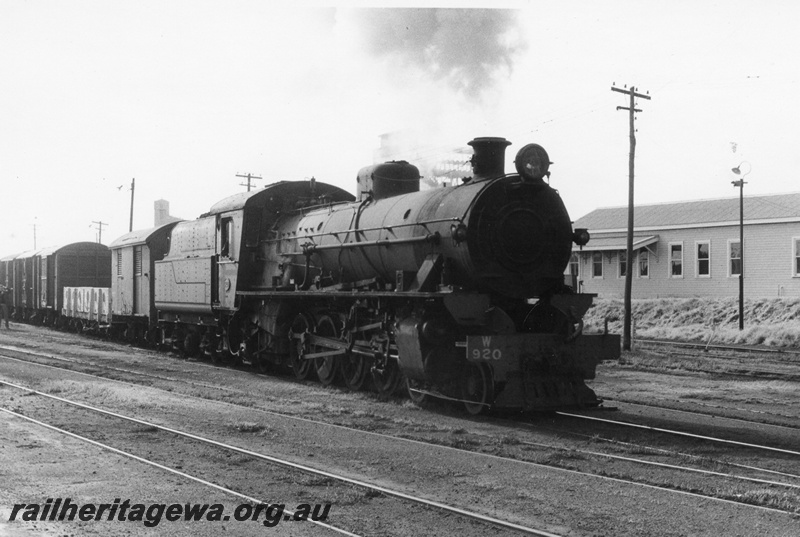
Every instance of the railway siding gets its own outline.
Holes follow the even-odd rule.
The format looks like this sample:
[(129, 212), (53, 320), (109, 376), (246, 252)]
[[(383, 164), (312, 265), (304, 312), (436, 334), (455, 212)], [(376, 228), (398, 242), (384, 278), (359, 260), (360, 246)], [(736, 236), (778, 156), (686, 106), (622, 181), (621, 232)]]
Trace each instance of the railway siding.
[[(264, 537), (264, 526), (250, 522), (243, 523), (195, 521), (167, 522), (163, 520), (156, 526), (145, 528), (143, 522), (102, 520), (63, 522), (21, 521), (19, 513), (15, 522), (8, 522), (15, 504), (46, 504), (47, 499), (68, 498), (79, 505), (111, 503), (117, 498), (143, 504), (221, 504), (227, 513), (233, 513), (242, 501), (148, 466), (18, 418), (3, 413), (0, 422), (0, 463), (3, 469), (3, 485), (0, 489), (0, 534), (24, 537), (38, 537), (42, 535), (70, 535), (120, 537), (134, 535), (155, 534), (171, 536), (188, 535), (203, 537), (214, 537), (227, 529), (245, 537)], [(297, 524), (290, 527), (275, 527), (269, 535), (303, 537), (321, 534), (317, 529)]]
[[(482, 457), (467, 453), (399, 442), (336, 428), (322, 429), (319, 424), (299, 425), (296, 421), (276, 416), (255, 418), (254, 412), (209, 401), (190, 401), (178, 394), (172, 396), (145, 388), (125, 389), (113, 382), (89, 382), (79, 375), (54, 372), (24, 373), (24, 367), (3, 364), (3, 374), (22, 378), (32, 384), (66, 393), (81, 393), (106, 405), (117, 406), (123, 411), (133, 408), (141, 415), (149, 415), (153, 420), (176, 424), (228, 440), (232, 438), (254, 449), (270, 448), (301, 461), (309, 461), (359, 477), (381, 481), (443, 499), (448, 499), (484, 509), (495, 516), (526, 522), (543, 523), (549, 527), (578, 529), (582, 532), (603, 532), (615, 527), (614, 534), (647, 534), (650, 527), (692, 527), (691, 534), (701, 534), (710, 520), (730, 521), (730, 516), (743, 518), (735, 527), (751, 529), (775, 523), (776, 514), (762, 515), (758, 510), (746, 516), (739, 514), (744, 507), (730, 506), (664, 491), (616, 483), (548, 468), (535, 468), (512, 461)], [(413, 429), (425, 423), (424, 414), (413, 409), (409, 426)], [(374, 399), (365, 397), (362, 413), (365, 418), (376, 405)], [(794, 527), (790, 517), (786, 516), (785, 525), (775, 526), (777, 534)], [(703, 507), (703, 516), (691, 517), (699, 500)], [(241, 375), (236, 371), (219, 370), (220, 377)], [(674, 510), (687, 513), (688, 518), (676, 520)], [(614, 520), (627, 520), (626, 528), (616, 528)], [(192, 369), (201, 365), (179, 362), (181, 368)], [(449, 436), (457, 441), (462, 435), (454, 428)], [(381, 419), (375, 419), (375, 427), (380, 428)], [(592, 495), (575, 492), (592, 490)], [(293, 405), (306, 404), (295, 399)], [(265, 390), (271, 384), (263, 381)], [(750, 530), (742, 529), (743, 536)]]

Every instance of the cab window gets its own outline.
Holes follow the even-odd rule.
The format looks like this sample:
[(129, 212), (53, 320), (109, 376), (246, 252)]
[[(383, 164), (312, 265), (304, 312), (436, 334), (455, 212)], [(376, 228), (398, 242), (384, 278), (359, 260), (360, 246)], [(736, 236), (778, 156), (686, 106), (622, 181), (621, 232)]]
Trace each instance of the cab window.
[(221, 239), (220, 254), (224, 257), (231, 257), (232, 253), (231, 248), (231, 243), (233, 232), (233, 220), (230, 218), (224, 218), (221, 220), (220, 231)]

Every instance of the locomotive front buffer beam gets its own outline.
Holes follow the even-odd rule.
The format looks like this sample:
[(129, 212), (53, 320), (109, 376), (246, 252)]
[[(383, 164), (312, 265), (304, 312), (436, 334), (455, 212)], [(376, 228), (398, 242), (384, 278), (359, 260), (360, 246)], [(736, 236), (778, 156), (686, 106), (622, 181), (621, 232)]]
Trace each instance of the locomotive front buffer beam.
[(501, 309), (489, 306), (487, 297), (478, 294), (453, 295), (443, 302), (459, 327), (455, 332), (446, 330), (449, 325), (434, 316), (413, 315), (397, 321), (395, 333), (401, 370), (412, 383), (417, 393), (471, 402), (467, 409), (510, 408), (532, 411), (545, 411), (558, 408), (596, 406), (601, 402), (584, 381), (595, 378), (596, 367), (601, 361), (620, 358), (620, 337), (612, 334), (583, 334), (581, 320), (592, 299), (591, 295), (570, 294), (550, 298), (549, 302), (568, 322), (558, 324), (562, 328), (555, 332), (539, 332), (535, 326), (520, 332), (509, 316)]
[(604, 334), (582, 335), (568, 342), (561, 336), (554, 334), (541, 334), (522, 333), (516, 334), (467, 336), (466, 341), (456, 343), (464, 347), (467, 362), (489, 368), (492, 372), (494, 383), (502, 387), (493, 403), (494, 408), (518, 408), (522, 400), (525, 410), (538, 411), (568, 407), (598, 406), (601, 402), (584, 381), (595, 378), (596, 366), (603, 360), (619, 359), (620, 353), (620, 335)]

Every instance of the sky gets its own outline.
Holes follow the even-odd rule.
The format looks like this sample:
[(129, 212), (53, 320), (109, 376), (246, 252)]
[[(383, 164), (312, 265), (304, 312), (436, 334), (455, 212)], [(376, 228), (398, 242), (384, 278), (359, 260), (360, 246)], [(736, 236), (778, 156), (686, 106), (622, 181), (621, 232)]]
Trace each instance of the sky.
[(411, 131), (426, 155), (446, 157), (476, 136), (502, 136), (512, 142), (506, 154), (509, 173), (517, 150), (531, 142), (544, 146), (552, 160), (550, 185), (559, 190), (574, 221), (596, 208), (627, 205), (629, 136), (628, 95), (611, 91), (612, 85), (652, 96), (636, 100), (635, 203), (640, 204), (739, 196), (731, 169), (744, 162), (745, 196), (799, 191), (794, 175), (800, 164), (798, 137), (800, 64), (797, 60), (800, 4), (793, 0), (527, 0), (494, 3), (462, 2), (290, 2), (182, 0), (1, 0), (0, 13), (0, 258), (36, 248), (100, 239), (106, 245), (129, 230), (132, 182), (135, 178), (133, 228), (152, 227), (154, 200), (168, 199), (171, 215), (194, 220), (219, 200), (244, 190), (242, 174), (260, 175), (256, 188), (276, 181), (315, 178), (354, 192), (357, 170), (371, 164), (383, 133)]

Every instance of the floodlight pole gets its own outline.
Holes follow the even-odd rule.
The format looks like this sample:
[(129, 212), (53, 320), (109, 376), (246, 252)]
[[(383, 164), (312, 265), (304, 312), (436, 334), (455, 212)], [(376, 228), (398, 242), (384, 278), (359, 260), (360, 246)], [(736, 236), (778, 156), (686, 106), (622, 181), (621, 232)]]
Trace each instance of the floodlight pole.
[(129, 228), (129, 232), (133, 231), (132, 230), (133, 224), (134, 202), (135, 179), (136, 178), (132, 178), (131, 187), (131, 194), (130, 213)]
[(742, 331), (744, 327), (744, 253), (743, 230), (743, 187), (746, 181), (742, 180), (738, 181), (740, 190), (740, 248), (741, 266), (739, 278), (739, 330)]
[(627, 89), (622, 89), (612, 86), (611, 91), (630, 94), (630, 107), (617, 106), (616, 110), (629, 110), (629, 116), (630, 147), (629, 158), (628, 216), (626, 251), (626, 264), (623, 331), (623, 350), (631, 350), (631, 305), (632, 283), (633, 233), (634, 223), (634, 162), (636, 141), (634, 124), (635, 118), (635, 112), (642, 112), (635, 108), (635, 97), (651, 100), (649, 95), (637, 93), (634, 85)]
[(730, 170), (737, 175), (741, 175), (741, 179), (736, 181), (732, 181), (732, 185), (740, 188), (740, 223), (739, 227), (740, 235), (740, 263), (739, 286), (739, 330), (742, 331), (744, 327), (744, 257), (743, 224), (743, 188), (745, 183), (744, 178), (750, 171), (750, 169), (746, 172), (742, 173), (741, 166), (746, 163), (744, 161), (738, 166)]

